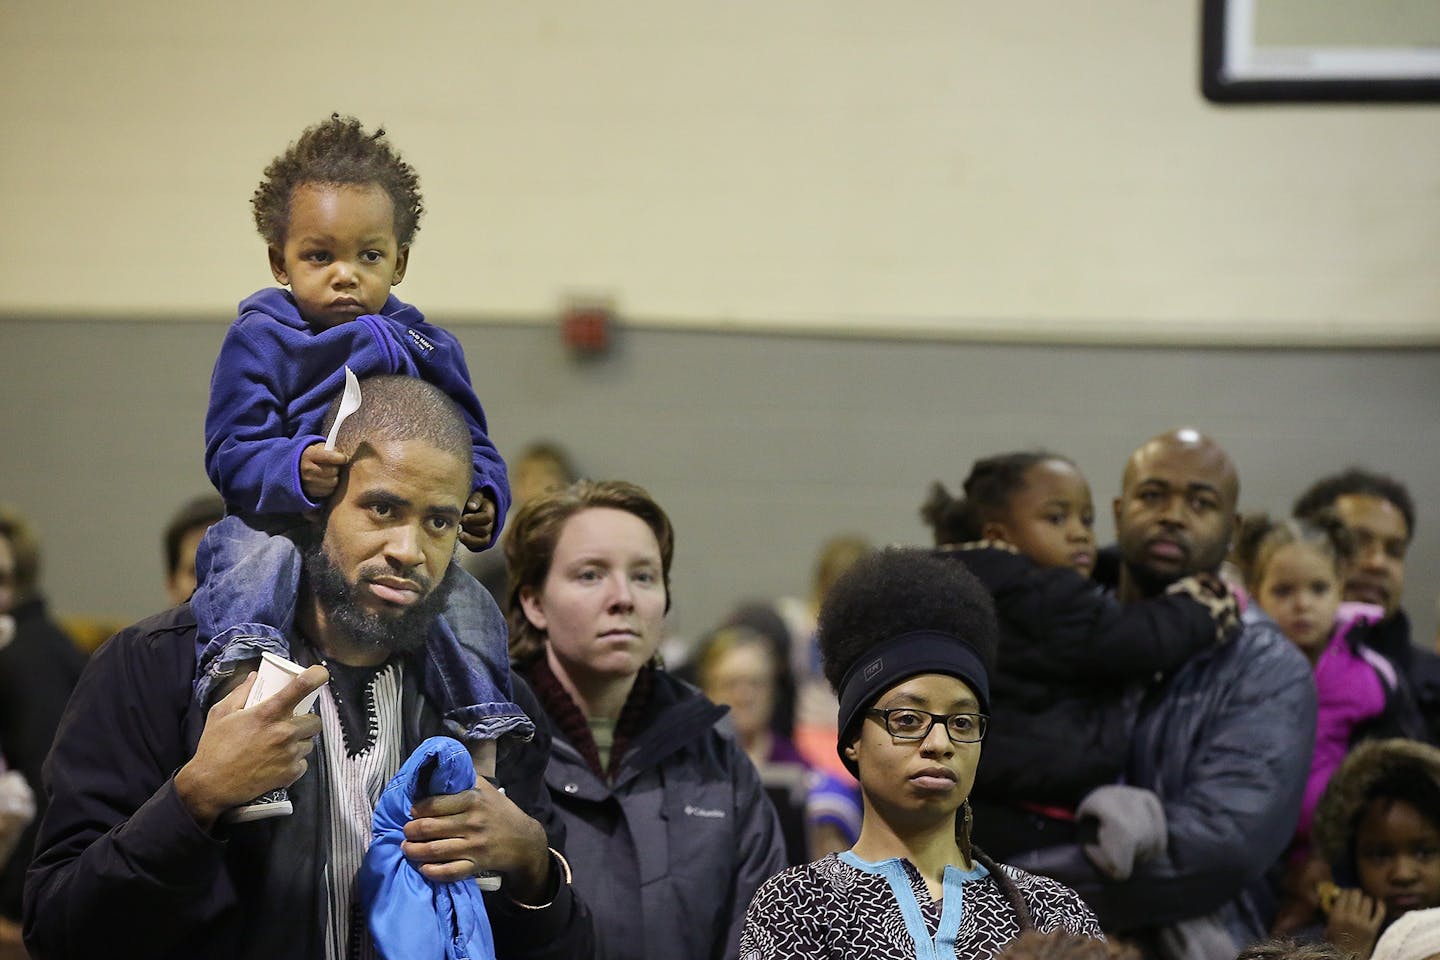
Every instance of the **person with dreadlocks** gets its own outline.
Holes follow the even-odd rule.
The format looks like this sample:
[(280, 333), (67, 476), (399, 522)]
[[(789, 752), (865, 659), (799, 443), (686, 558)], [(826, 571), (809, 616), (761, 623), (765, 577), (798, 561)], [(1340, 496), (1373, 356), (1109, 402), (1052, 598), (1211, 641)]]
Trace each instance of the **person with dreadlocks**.
[(919, 956), (989, 960), (1025, 930), (1054, 931), (1101, 938), (1100, 926), (1082, 899), (1065, 885), (994, 861), (971, 841), (972, 817), (968, 801), (989, 720), (989, 675), (999, 636), (991, 597), (977, 579), (961, 566), (923, 550), (891, 548), (863, 557), (835, 583), (819, 611), (818, 638), (826, 676), (839, 698), (838, 754), (860, 783), (864, 811), (859, 839), (851, 849), (778, 874), (759, 888), (747, 911), (739, 955), (746, 960), (846, 959), (905, 960)]
[[(358, 378), (398, 374), (431, 382), (459, 405), (472, 440), (471, 492), (457, 521), (459, 542), (476, 551), (492, 544), (510, 500), (505, 464), (487, 435), (487, 423), (457, 339), (389, 292), (404, 278), (423, 206), (417, 174), (387, 140), (384, 130), (367, 131), (357, 119), (336, 115), (311, 127), (268, 165), (251, 201), (256, 225), (267, 245), (270, 271), (281, 286), (264, 289), (242, 301), (215, 363), (206, 422), (206, 471), (225, 501), (228, 516), (206, 532), (196, 556), (198, 586), (192, 604), (198, 627), (194, 695), (204, 710), (243, 680), (265, 651), (288, 658), (301, 566), (298, 533), (336, 491), (349, 456), (328, 446), (323, 424), (328, 408), (345, 388), (347, 368)], [(391, 611), (406, 611), (437, 586), (446, 599), (425, 664), (424, 687), (440, 707), (449, 732), (468, 743), (481, 774), (493, 775), (496, 741), (504, 735), (528, 737), (534, 726), (513, 701), (504, 632), (494, 628), (493, 602), (475, 580), (452, 561), (439, 584), (418, 582), (406, 555), (386, 569), (371, 570), (366, 590)], [(285, 814), (292, 810), (282, 790), (235, 811), (240, 821)], [(403, 505), (376, 501), (371, 510), (378, 521), (398, 514)], [(432, 534), (449, 532), (437, 519)]]

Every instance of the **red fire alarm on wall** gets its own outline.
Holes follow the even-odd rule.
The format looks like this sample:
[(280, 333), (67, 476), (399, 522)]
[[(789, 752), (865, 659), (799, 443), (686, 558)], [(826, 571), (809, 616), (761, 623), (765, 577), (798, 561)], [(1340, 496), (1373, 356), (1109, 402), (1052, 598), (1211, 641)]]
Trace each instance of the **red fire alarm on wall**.
[(582, 357), (598, 357), (608, 352), (612, 344), (615, 324), (613, 305), (608, 301), (593, 299), (576, 299), (568, 302), (562, 310), (561, 323), (562, 340), (572, 354)]

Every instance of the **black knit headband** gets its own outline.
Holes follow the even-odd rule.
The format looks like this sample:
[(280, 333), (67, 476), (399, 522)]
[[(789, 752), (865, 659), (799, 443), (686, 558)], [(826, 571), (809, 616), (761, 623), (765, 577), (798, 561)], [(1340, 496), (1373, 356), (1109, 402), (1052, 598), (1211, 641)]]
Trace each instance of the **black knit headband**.
[(966, 683), (976, 695), (981, 713), (989, 714), (988, 672), (978, 651), (969, 641), (955, 635), (936, 631), (921, 630), (907, 633), (882, 641), (855, 662), (842, 679), (839, 691), (838, 734), (837, 751), (846, 767), (855, 773), (854, 765), (844, 754), (843, 747), (848, 741), (850, 728), (886, 689), (907, 678), (923, 674), (936, 673), (957, 677)]

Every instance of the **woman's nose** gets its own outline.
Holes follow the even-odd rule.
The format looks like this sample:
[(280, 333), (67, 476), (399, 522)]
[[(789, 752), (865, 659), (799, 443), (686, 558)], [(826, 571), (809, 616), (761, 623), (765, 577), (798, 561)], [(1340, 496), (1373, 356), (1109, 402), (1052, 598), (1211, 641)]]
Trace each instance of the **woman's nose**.
[(922, 742), (922, 749), (932, 755), (947, 755), (954, 751), (954, 744), (950, 738), (944, 722), (938, 721), (933, 724)]
[(629, 609), (633, 607), (633, 594), (627, 577), (621, 575), (611, 578), (610, 597), (610, 608)]

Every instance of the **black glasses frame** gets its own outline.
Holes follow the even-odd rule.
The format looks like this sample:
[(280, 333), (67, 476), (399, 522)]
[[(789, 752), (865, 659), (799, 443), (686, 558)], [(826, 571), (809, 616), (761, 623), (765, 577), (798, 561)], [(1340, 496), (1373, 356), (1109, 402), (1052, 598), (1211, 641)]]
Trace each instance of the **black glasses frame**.
[[(866, 713), (881, 719), (888, 733), (897, 739), (914, 740), (924, 740), (937, 723), (943, 724), (947, 735), (953, 744), (982, 742), (988, 730), (989, 715), (966, 712), (950, 714), (937, 714), (911, 707), (887, 709), (871, 708)], [(928, 717), (930, 721), (920, 733), (907, 733), (899, 732), (893, 727), (892, 716), (897, 713), (909, 713)], [(966, 716), (976, 721), (976, 735), (972, 738), (958, 737), (950, 725), (952, 719)]]

